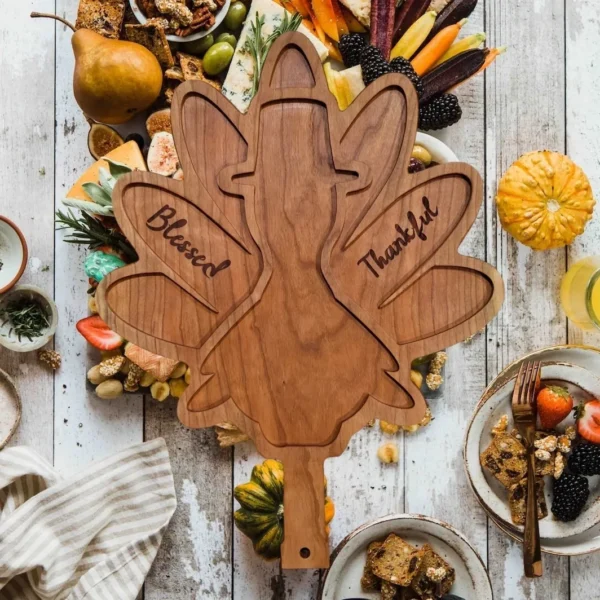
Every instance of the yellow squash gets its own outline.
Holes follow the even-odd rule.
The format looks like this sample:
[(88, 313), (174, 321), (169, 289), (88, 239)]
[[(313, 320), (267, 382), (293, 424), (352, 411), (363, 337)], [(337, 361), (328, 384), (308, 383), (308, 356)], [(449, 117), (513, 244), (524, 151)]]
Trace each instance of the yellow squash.
[[(276, 460), (267, 460), (253, 468), (251, 480), (247, 483), (236, 486), (234, 496), (242, 507), (234, 513), (234, 520), (238, 529), (252, 540), (256, 552), (265, 559), (270, 560), (280, 557), (280, 549), (284, 535), (283, 527), (284, 515), (283, 502), (284, 480), (284, 472), (282, 463)], [(324, 501), (325, 521), (329, 535), (329, 524), (335, 515), (335, 508), (332, 500), (327, 495), (327, 483), (325, 480), (324, 493)]]
[(504, 229), (518, 241), (536, 250), (544, 250), (563, 247), (572, 243), (576, 237), (583, 232), (587, 222), (591, 219), (595, 203), (589, 181), (583, 171), (568, 157), (559, 153), (550, 151), (538, 151), (523, 155), (506, 171), (499, 184), (496, 200), (499, 217)]

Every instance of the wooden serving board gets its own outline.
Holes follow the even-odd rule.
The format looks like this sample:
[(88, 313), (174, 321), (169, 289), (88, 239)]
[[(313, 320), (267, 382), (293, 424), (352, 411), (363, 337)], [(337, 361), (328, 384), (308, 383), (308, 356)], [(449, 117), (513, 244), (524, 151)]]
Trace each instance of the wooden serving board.
[(202, 82), (186, 82), (177, 89), (172, 108), (173, 129), (185, 182), (137, 171), (121, 179), (112, 198), (120, 227), (139, 253), (139, 261), (114, 272), (98, 288), (100, 314), (120, 335), (152, 352), (187, 362), (192, 367), (192, 381), (177, 410), (183, 424), (197, 429), (229, 420), (248, 433), (263, 456), (281, 459), (285, 468), (285, 538), (282, 548), (283, 568), (319, 568), (328, 566), (328, 546), (324, 522), (323, 461), (341, 453), (355, 432), (375, 417), (401, 425), (419, 423), (427, 409), (423, 396), (410, 380), (410, 360), (454, 344), (481, 330), (499, 309), (503, 298), (503, 280), (489, 264), (459, 255), (457, 249), (477, 215), (482, 200), (482, 182), (475, 169), (463, 163), (444, 164), (410, 176), (407, 171), (418, 121), (418, 99), (408, 79), (392, 73), (375, 81), (342, 113), (327, 87), (320, 61), (310, 42), (301, 33), (281, 37), (270, 51), (258, 92), (247, 115), (240, 114), (221, 93)]

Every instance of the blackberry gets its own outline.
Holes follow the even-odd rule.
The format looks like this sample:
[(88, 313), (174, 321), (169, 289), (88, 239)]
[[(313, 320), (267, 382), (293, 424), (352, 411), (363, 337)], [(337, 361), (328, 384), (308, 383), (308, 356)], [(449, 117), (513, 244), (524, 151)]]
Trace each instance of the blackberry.
[(361, 34), (355, 33), (345, 34), (341, 36), (338, 46), (340, 52), (345, 66), (349, 68), (360, 64), (361, 58), (361, 53), (367, 44), (365, 39)]
[(451, 94), (445, 94), (430, 101), (420, 108), (419, 115), (419, 128), (426, 131), (442, 129), (458, 122), (462, 115), (462, 111), (456, 96)]
[(580, 515), (584, 507), (590, 493), (588, 480), (582, 476), (569, 473), (564, 473), (559, 479), (554, 482), (554, 495), (551, 509), (555, 517), (560, 521), (567, 522), (572, 521)]
[(365, 85), (368, 85), (383, 75), (391, 72), (391, 68), (384, 58), (379, 48), (372, 46), (368, 46), (361, 51), (360, 62), (362, 70), (362, 75)]
[(568, 460), (568, 466), (572, 473), (580, 475), (589, 476), (600, 475), (600, 446), (587, 443), (576, 446)]
[(393, 72), (405, 75), (413, 84), (419, 97), (423, 95), (424, 88), (421, 77), (418, 76), (413, 67), (410, 61), (402, 57), (397, 57), (390, 62), (390, 67)]

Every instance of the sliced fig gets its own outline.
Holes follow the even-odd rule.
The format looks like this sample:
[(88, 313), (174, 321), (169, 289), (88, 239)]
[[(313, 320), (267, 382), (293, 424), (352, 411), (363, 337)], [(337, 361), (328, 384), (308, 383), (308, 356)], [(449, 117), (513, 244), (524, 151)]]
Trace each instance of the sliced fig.
[(172, 133), (171, 118), (171, 108), (166, 108), (155, 112), (149, 116), (146, 122), (146, 126), (149, 137), (152, 139), (156, 133), (163, 132)]
[(92, 123), (88, 135), (88, 146), (90, 153), (95, 160), (98, 160), (125, 143), (124, 139), (120, 135), (117, 131), (107, 125), (96, 123)]
[(176, 180), (183, 181), (184, 179), (184, 174), (182, 169), (180, 168), (179, 168), (172, 177), (172, 178)]
[(150, 172), (169, 177), (176, 173), (179, 167), (178, 158), (172, 133), (162, 131), (156, 133), (152, 139), (148, 154), (147, 160), (148, 168)]

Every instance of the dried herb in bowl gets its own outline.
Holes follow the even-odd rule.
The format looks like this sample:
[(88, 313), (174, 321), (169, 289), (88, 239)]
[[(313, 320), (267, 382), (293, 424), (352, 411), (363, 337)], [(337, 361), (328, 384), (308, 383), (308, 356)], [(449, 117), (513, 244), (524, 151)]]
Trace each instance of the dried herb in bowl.
[(1, 325), (10, 324), (9, 336), (14, 333), (18, 338), (20, 342), (24, 336), (31, 342), (34, 338), (41, 337), (50, 325), (50, 317), (46, 309), (36, 300), (28, 298), (20, 298), (9, 303), (0, 310), (0, 318), (3, 320)]

